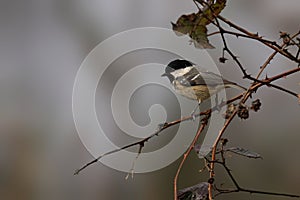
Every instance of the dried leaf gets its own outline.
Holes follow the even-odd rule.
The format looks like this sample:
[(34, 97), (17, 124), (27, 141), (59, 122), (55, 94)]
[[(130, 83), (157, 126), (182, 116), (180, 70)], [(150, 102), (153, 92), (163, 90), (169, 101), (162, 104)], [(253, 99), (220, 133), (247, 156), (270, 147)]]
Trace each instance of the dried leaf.
[(236, 154), (250, 158), (255, 158), (253, 159), (261, 158), (263, 157), (259, 154), (255, 152), (250, 151), (246, 149), (239, 147), (232, 147), (225, 150), (231, 152), (232, 152)]
[(191, 40), (195, 47), (195, 48), (204, 49), (211, 49), (215, 48), (214, 46), (210, 44), (208, 39), (207, 36), (207, 30), (206, 26), (202, 25), (199, 25), (195, 26), (190, 34), (190, 38), (193, 40)]
[(299, 105), (300, 103), (300, 94), (298, 94), (298, 95)]
[(206, 182), (202, 182), (198, 184), (184, 189), (178, 191), (178, 196), (177, 194), (178, 200), (207, 200), (208, 198), (208, 188), (209, 184)]
[(191, 33), (192, 30), (195, 25), (197, 17), (198, 19), (199, 17), (199, 13), (197, 14), (193, 13), (188, 15), (183, 15), (177, 20), (176, 24), (172, 23), (172, 29), (175, 31), (176, 35), (180, 36)]
[(172, 23), (172, 27), (175, 32), (177, 36), (188, 35), (190, 37), (192, 42), (196, 48), (201, 48), (208, 49), (215, 48), (209, 42), (208, 38), (207, 37), (207, 28), (206, 26), (210, 24), (221, 11), (225, 8), (226, 0), (217, 0), (210, 8), (208, 7), (204, 10), (200, 11), (197, 13), (192, 13), (188, 15), (183, 15), (179, 17), (176, 23)]
[(209, 41), (207, 37), (207, 29), (205, 25), (203, 25), (203, 24), (207, 23), (203, 21), (203, 14), (199, 12), (198, 13), (194, 13), (187, 15), (183, 15), (178, 19), (176, 23), (172, 23), (172, 27), (177, 36), (188, 35), (191, 39), (192, 42), (196, 48), (205, 48), (209, 49), (214, 48), (209, 42)]
[(217, 0), (212, 6), (211, 4), (211, 9), (207, 8), (207, 9), (203, 11), (203, 13), (205, 17), (203, 17), (202, 22), (206, 23), (204, 24), (206, 25), (210, 24), (215, 18), (215, 16), (218, 16), (225, 7), (226, 5), (226, 0)]

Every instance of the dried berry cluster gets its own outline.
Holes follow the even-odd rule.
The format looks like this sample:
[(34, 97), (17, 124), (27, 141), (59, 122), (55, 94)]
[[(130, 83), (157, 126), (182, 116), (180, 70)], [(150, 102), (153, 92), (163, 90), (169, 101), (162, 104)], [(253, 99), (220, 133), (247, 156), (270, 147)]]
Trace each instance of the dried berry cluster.
[(238, 117), (240, 117), (242, 119), (247, 119), (249, 116), (249, 110), (252, 110), (256, 112), (260, 109), (261, 105), (261, 103), (259, 99), (255, 99), (257, 100), (252, 101), (251, 106), (248, 106), (244, 104), (238, 104), (240, 105), (233, 104), (229, 104), (226, 111), (223, 116), (224, 116), (225, 119), (231, 118), (230, 117), (235, 111), (237, 108), (237, 112), (236, 110)]

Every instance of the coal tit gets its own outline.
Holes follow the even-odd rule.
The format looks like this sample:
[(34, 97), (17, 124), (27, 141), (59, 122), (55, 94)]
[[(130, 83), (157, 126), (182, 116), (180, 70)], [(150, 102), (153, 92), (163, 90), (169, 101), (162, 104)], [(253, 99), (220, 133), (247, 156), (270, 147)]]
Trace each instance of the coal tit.
[(216, 94), (223, 89), (228, 88), (235, 88), (239, 89), (246, 90), (245, 88), (233, 82), (227, 80), (216, 74), (212, 72), (205, 71), (198, 66), (189, 61), (185, 60), (178, 59), (169, 63), (165, 69), (165, 73), (161, 76), (166, 76), (170, 81), (174, 88), (177, 93), (189, 99), (197, 100), (199, 104), (205, 100), (210, 98), (212, 95)]

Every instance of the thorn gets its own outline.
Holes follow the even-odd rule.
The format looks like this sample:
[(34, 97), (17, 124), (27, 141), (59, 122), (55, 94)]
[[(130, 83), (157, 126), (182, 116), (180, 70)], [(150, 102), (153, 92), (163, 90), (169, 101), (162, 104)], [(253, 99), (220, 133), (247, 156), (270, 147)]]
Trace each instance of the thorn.
[(266, 73), (265, 79), (268, 80), (269, 79), (267, 74)]
[(272, 45), (276, 45), (276, 41), (272, 41), (271, 43)]
[(214, 182), (214, 178), (209, 178), (209, 180), (207, 181), (209, 184), (213, 184)]
[(192, 121), (194, 122), (196, 119), (196, 117), (194, 113), (190, 116), (192, 116)]
[(247, 72), (243, 77), (243, 79), (250, 79), (251, 78), (251, 74), (247, 74)]
[(75, 170), (75, 171), (73, 175), (78, 175), (79, 173), (79, 169)]

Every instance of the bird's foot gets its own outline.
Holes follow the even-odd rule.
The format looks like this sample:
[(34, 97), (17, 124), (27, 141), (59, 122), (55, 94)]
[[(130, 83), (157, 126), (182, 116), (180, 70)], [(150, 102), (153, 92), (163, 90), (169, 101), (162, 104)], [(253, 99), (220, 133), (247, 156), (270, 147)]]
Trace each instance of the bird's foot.
[(191, 116), (193, 121), (195, 121), (197, 116), (196, 114), (197, 108), (198, 110), (198, 107), (200, 112), (200, 108), (199, 107), (201, 102), (202, 101), (198, 100), (198, 104), (197, 105), (193, 110), (190, 115)]

